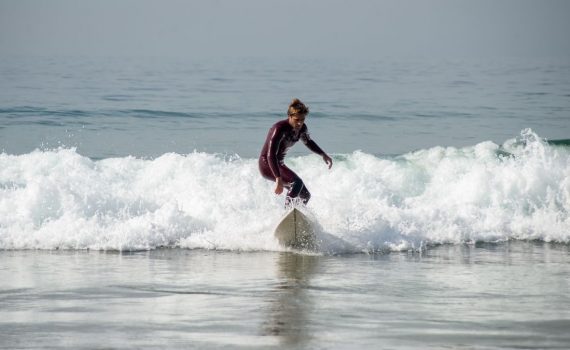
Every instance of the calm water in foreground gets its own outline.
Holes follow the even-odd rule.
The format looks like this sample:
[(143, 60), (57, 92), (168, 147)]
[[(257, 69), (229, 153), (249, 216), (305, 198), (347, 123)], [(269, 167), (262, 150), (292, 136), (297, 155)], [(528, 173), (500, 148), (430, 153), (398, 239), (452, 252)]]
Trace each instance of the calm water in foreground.
[(435, 348), (540, 348), (567, 349), (570, 344), (570, 295), (570, 250), (569, 245), (525, 242), (510, 242), (499, 244), (435, 246), (421, 253), (396, 252), (372, 255), (311, 256), (280, 252), (231, 252), (177, 249), (163, 249), (133, 253), (112, 253), (77, 251), (0, 251), (0, 324), (2, 349), (60, 348), (83, 349), (230, 348), (373, 348), (396, 349)]
[[(0, 57), (0, 349), (46, 349), (329, 348), (437, 349), (570, 348), (570, 64), (567, 59), (364, 60), (242, 59), (199, 60), (188, 58)], [(331, 171), (301, 144), (291, 150), (286, 163), (302, 177), (313, 195), (307, 209), (323, 239), (318, 255), (291, 254), (280, 247), (271, 233), (282, 214), (284, 198), (273, 195), (273, 184), (258, 176), (257, 158), (269, 126), (283, 118), (291, 98), (299, 97), (312, 108), (308, 123), (312, 136), (336, 161)]]

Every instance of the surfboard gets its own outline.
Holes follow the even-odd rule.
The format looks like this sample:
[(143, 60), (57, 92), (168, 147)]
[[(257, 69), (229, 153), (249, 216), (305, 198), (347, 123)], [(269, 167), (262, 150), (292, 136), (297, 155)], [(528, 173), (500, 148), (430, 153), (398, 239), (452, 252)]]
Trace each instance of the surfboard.
[(281, 245), (297, 249), (301, 249), (314, 250), (316, 247), (316, 242), (314, 229), (309, 220), (301, 211), (296, 208), (294, 208), (285, 215), (277, 226), (274, 233), (275, 237), (277, 238)]

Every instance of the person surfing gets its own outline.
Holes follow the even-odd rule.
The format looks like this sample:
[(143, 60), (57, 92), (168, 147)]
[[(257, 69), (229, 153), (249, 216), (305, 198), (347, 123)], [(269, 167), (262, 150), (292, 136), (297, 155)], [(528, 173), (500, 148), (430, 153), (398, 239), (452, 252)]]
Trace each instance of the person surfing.
[(284, 188), (288, 189), (286, 197), (286, 205), (291, 204), (294, 199), (299, 198), (305, 206), (309, 200), (311, 195), (301, 178), (284, 164), (284, 159), (287, 152), (296, 142), (300, 140), (313, 152), (321, 156), (330, 169), (333, 163), (332, 159), (311, 139), (305, 121), (309, 111), (308, 107), (298, 99), (294, 99), (289, 106), (287, 112), (288, 118), (275, 123), (270, 129), (268, 133), (259, 158), (259, 169), (262, 176), (267, 179), (276, 183), (275, 193), (279, 195), (283, 192)]

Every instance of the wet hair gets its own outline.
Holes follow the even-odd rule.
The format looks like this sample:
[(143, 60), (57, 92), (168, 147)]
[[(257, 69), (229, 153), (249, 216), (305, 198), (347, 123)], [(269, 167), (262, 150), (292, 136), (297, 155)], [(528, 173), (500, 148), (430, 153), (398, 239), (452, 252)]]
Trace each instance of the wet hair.
[(287, 112), (288, 116), (301, 115), (307, 115), (309, 112), (309, 108), (302, 102), (298, 99), (296, 98), (294, 99), (293, 99), (288, 108)]

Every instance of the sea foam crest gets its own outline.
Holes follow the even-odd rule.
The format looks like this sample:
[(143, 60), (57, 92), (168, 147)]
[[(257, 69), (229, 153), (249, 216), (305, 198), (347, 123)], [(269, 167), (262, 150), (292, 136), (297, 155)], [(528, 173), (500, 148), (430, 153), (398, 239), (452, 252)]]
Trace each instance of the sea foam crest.
[[(128, 250), (151, 249), (163, 246), (172, 247), (242, 250), (282, 250), (271, 233), (283, 213), (283, 198), (273, 195), (273, 184), (260, 177), (257, 168), (257, 160), (195, 152), (185, 155), (169, 153), (155, 159), (115, 158), (94, 161), (77, 153), (75, 149), (59, 149), (18, 155), (0, 154), (0, 249), (85, 249)], [(487, 142), (464, 148), (438, 147), (420, 150), (395, 157), (379, 157), (358, 151), (334, 156), (335, 163), (330, 171), (316, 155), (290, 158), (286, 161), (305, 181), (313, 196), (306, 211), (318, 228), (322, 252), (337, 253), (410, 249), (419, 249), (432, 244), (527, 239), (569, 243), (570, 236), (570, 152), (567, 148), (550, 146), (530, 130), (523, 130), (520, 136), (501, 145)]]

